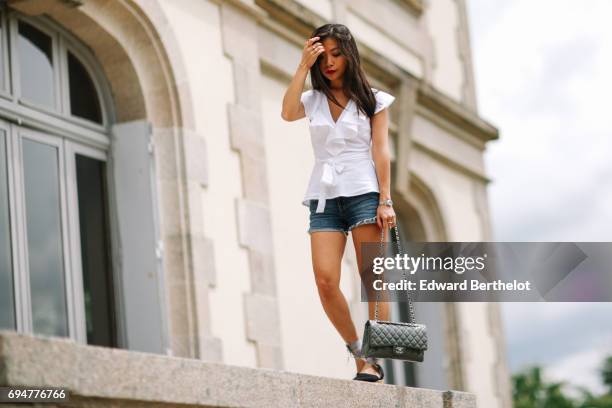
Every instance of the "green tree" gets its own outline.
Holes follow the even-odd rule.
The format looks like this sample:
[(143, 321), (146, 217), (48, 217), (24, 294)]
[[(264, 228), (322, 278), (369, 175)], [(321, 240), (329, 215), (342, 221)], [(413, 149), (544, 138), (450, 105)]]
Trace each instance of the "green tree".
[(606, 358), (606, 359), (603, 365), (601, 372), (603, 382), (608, 388), (608, 395), (612, 395), (612, 355), (611, 355)]
[(541, 368), (537, 366), (531, 367), (523, 371), (512, 376), (514, 408), (612, 408), (612, 355), (606, 358), (601, 366), (600, 373), (603, 384), (607, 387), (607, 394), (597, 396), (584, 387), (576, 387), (582, 395), (579, 402), (563, 394), (563, 388), (567, 382), (557, 382), (547, 383), (542, 379)]
[(608, 394), (597, 396), (593, 395), (589, 390), (582, 388), (581, 393), (582, 391), (583, 398), (579, 408), (612, 408), (612, 395)]
[(594, 396), (591, 392), (586, 389), (582, 388), (583, 401), (579, 408), (612, 408), (612, 356), (608, 356), (604, 362), (600, 371), (602, 382), (608, 389), (606, 394), (599, 396)]
[(541, 368), (536, 366), (528, 369), (520, 373), (513, 375), (513, 399), (515, 408), (578, 408), (577, 403), (570, 398), (565, 396), (562, 389), (565, 384), (564, 382), (545, 383), (542, 379), (541, 372)]

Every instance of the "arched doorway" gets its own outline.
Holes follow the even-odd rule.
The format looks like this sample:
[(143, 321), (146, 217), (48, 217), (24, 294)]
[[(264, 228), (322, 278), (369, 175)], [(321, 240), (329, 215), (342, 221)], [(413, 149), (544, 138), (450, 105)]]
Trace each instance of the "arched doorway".
[[(459, 360), (456, 344), (455, 312), (454, 305), (437, 302), (415, 302), (414, 307), (417, 322), (426, 324), (428, 331), (429, 342), (425, 360), (420, 363), (405, 362), (397, 360), (385, 359), (385, 366), (390, 383), (436, 389), (446, 389), (455, 388), (461, 385), (457, 375)], [(437, 242), (447, 240), (446, 229), (438, 201), (433, 192), (419, 175), (410, 173), (410, 186), (406, 195), (396, 191), (392, 194), (398, 222), (400, 241), (427, 242)], [(392, 302), (391, 307), (391, 321), (408, 321), (408, 302)]]

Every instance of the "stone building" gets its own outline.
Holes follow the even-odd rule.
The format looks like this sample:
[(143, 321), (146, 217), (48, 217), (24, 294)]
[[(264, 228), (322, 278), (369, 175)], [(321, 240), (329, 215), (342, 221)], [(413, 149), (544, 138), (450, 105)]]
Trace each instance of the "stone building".
[[(342, 389), (354, 374), (354, 365), (320, 306), (311, 268), (307, 208), (300, 204), (313, 162), (306, 121), (284, 122), (280, 116), (282, 97), (299, 61), (303, 43), (315, 27), (331, 21), (345, 23), (355, 35), (370, 84), (397, 96), (390, 108), (393, 196), (403, 239), (419, 241), (485, 241), (491, 238), (483, 154), (487, 142), (498, 138), (497, 128), (478, 117), (465, 0), (10, 0), (3, 3), (0, 22), (0, 329), (0, 380), (6, 384), (72, 385), (78, 395), (116, 400), (140, 399), (205, 404), (238, 404), (262, 397), (271, 368), (299, 374), (295, 377), (280, 377), (274, 401), (294, 401), (295, 390), (317, 381)], [(431, 343), (424, 364), (386, 362), (388, 383), (441, 391), (431, 394), (396, 386), (388, 398), (409, 401), (453, 399), (444, 390), (458, 390), (455, 406), (510, 407), (510, 390), (498, 304), (489, 303), (418, 303), (417, 318), (428, 325)], [(260, 378), (261, 393), (251, 395), (219, 383), (201, 395), (192, 389), (172, 396), (132, 383), (138, 372), (149, 381), (165, 377), (164, 364), (176, 375), (192, 363), (214, 377)], [(353, 248), (348, 242), (341, 284), (359, 328), (366, 318), (366, 305), (361, 303)], [(353, 393), (343, 397), (345, 403), (371, 385), (348, 384)], [(68, 369), (71, 355), (91, 371)], [(406, 311), (394, 305), (393, 318), (402, 319)], [(108, 368), (109, 359), (123, 362), (123, 369)], [(138, 351), (190, 359), (164, 359)]]

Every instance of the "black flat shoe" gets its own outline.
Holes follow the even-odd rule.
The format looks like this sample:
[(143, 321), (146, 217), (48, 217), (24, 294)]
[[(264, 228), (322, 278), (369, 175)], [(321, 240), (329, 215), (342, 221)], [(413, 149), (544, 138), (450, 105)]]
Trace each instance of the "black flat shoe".
[(384, 377), (384, 371), (382, 367), (378, 363), (374, 363), (373, 366), (380, 374), (380, 376), (372, 374), (366, 373), (359, 373), (352, 379), (354, 380), (370, 382), (378, 382), (382, 383), (384, 381), (382, 381)]

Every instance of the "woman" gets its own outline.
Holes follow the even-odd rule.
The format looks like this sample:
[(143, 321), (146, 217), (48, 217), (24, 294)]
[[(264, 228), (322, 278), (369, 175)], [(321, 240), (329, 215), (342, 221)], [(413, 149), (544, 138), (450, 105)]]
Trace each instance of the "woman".
[[(313, 269), (320, 299), (327, 315), (345, 342), (348, 350), (355, 358), (357, 369), (355, 380), (382, 382), (385, 373), (376, 358), (362, 358), (361, 343), (344, 297), (339, 288), (341, 265), (348, 232), (351, 231), (358, 264), (361, 268), (361, 242), (379, 242), (381, 230), (386, 225), (383, 239), (387, 242), (388, 228), (395, 226), (395, 217), (390, 194), (390, 155), (388, 141), (388, 112), (386, 108), (396, 99), (388, 93), (371, 89), (360, 65), (359, 53), (354, 39), (347, 27), (341, 24), (327, 24), (317, 28), (305, 43), (301, 61), (283, 99), (282, 118), (290, 122), (309, 116), (311, 137), (316, 160), (303, 203), (310, 208), (310, 233)], [(379, 320), (388, 320), (388, 305), (383, 301), (379, 306)], [(304, 84), (309, 71), (313, 89), (303, 92)], [(369, 302), (370, 319), (374, 314), (374, 302)]]

